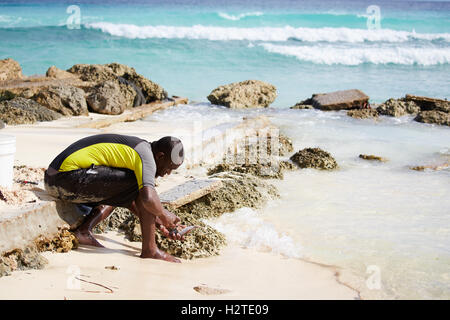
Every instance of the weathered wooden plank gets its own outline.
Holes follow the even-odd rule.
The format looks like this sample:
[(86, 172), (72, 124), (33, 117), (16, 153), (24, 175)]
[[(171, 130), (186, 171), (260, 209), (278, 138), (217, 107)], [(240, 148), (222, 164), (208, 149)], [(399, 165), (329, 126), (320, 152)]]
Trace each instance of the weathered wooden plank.
[(81, 124), (76, 126), (76, 128), (103, 128), (111, 125), (116, 123), (125, 122), (129, 122), (138, 120), (144, 118), (149, 115), (156, 111), (168, 108), (168, 107), (180, 104), (188, 104), (188, 98), (177, 97), (173, 97), (171, 100), (162, 102), (161, 101), (157, 101), (147, 104), (125, 111), (122, 115), (113, 117), (109, 117), (102, 119), (96, 120)]

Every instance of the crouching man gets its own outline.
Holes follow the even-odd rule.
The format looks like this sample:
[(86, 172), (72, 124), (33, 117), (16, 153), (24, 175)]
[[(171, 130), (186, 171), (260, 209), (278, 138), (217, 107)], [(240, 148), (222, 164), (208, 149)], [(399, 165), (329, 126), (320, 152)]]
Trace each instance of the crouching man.
[(156, 228), (159, 228), (164, 235), (172, 239), (184, 240), (176, 231), (185, 227), (180, 224), (180, 218), (163, 208), (155, 188), (155, 178), (170, 174), (180, 166), (184, 159), (183, 145), (179, 139), (170, 136), (164, 137), (157, 141), (149, 142), (138, 137), (115, 134), (101, 134), (84, 138), (70, 145), (52, 161), (45, 173), (45, 188), (49, 194), (59, 199), (76, 204), (78, 210), (85, 217), (81, 225), (73, 231), (81, 244), (103, 247), (93, 236), (92, 229), (100, 222), (109, 216), (115, 207), (121, 207), (128, 208), (139, 218), (142, 232), (142, 247), (141, 258), (149, 258), (160, 259), (172, 262), (180, 262), (180, 260), (159, 249), (156, 244), (155, 237)]

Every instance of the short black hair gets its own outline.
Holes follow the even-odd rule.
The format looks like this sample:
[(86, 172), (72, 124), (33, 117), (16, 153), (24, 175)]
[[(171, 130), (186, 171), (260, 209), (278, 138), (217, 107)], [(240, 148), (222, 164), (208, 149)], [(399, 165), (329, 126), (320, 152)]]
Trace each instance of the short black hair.
[(161, 152), (170, 157), (171, 163), (177, 165), (181, 165), (184, 160), (184, 148), (181, 140), (175, 137), (169, 136), (164, 137), (151, 143), (152, 149), (156, 152)]

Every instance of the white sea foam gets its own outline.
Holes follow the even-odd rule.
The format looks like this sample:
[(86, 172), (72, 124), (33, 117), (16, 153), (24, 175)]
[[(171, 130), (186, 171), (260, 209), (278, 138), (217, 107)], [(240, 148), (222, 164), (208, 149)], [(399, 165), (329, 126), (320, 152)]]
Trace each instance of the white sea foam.
[(280, 254), (285, 256), (297, 258), (301, 256), (301, 248), (294, 242), (292, 238), (287, 235), (279, 233), (272, 224), (264, 221), (257, 212), (249, 208), (241, 208), (232, 213), (227, 213), (213, 221), (204, 221), (226, 235), (228, 241), (247, 248), (254, 248), (258, 250)]
[(261, 46), (270, 53), (276, 53), (297, 58), (298, 60), (322, 64), (333, 65), (331, 64), (357, 65), (365, 63), (382, 64), (390, 64), (412, 65), (414, 64), (427, 66), (431, 65), (446, 64), (450, 63), (450, 50), (447, 48), (438, 48), (424, 47), (420, 48), (412, 47), (362, 47), (358, 48), (340, 47), (329, 45), (301, 46), (291, 46), (277, 45), (269, 43), (262, 43)]
[(264, 14), (261, 12), (252, 12), (244, 13), (236, 15), (229, 14), (221, 12), (219, 12), (218, 15), (223, 18), (229, 20), (235, 21), (240, 20), (243, 18), (251, 16), (261, 16)]
[(431, 34), (392, 30), (388, 29), (373, 30), (344, 28), (295, 28), (290, 26), (280, 27), (258, 27), (248, 28), (226, 27), (196, 25), (192, 26), (166, 26), (162, 25), (152, 26), (139, 26), (131, 24), (117, 24), (106, 22), (85, 23), (86, 28), (100, 29), (103, 32), (116, 36), (135, 39), (158, 38), (162, 38), (219, 40), (223, 41), (230, 40), (271, 41), (286, 41), (289, 39), (295, 39), (308, 42), (346, 42), (355, 43), (368, 41), (373, 42), (383, 41), (384, 42), (405, 42), (413, 40), (438, 40), (450, 42), (450, 33)]

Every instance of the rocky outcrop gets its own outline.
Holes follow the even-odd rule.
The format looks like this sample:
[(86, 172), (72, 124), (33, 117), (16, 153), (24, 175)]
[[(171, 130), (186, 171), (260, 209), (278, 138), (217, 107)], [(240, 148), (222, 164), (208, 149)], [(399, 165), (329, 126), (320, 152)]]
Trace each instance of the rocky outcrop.
[(0, 81), (5, 81), (12, 80), (21, 79), (23, 78), (22, 71), (20, 64), (16, 61), (10, 58), (0, 60)]
[(18, 270), (36, 269), (40, 269), (44, 268), (47, 263), (48, 265), (48, 260), (43, 257), (39, 252), (35, 245), (31, 245), (21, 249), (16, 249), (3, 254), (0, 258), (0, 277), (10, 275), (13, 271)]
[(63, 115), (68, 116), (88, 115), (88, 110), (85, 97), (85, 93), (82, 89), (68, 85), (59, 85), (57, 86), (53, 86), (41, 91), (33, 97), (35, 101), (49, 109), (57, 112)]
[[(278, 156), (285, 156), (293, 151), (293, 146), (290, 138), (283, 134), (277, 134), (278, 141), (271, 141), (274, 137), (270, 134), (274, 131), (269, 131), (258, 135), (256, 140), (243, 139), (242, 143), (238, 144), (237, 148), (231, 148), (222, 162), (213, 167), (208, 169), (208, 175), (224, 172), (235, 172), (249, 174), (263, 178), (276, 179), (283, 179), (284, 175), (284, 171), (295, 169), (290, 162), (282, 161)], [(235, 149), (240, 152), (235, 153)]]
[(61, 115), (53, 111), (46, 108), (32, 100), (19, 97), (17, 97), (7, 101), (0, 102), (0, 119), (6, 123), (10, 125), (25, 124), (30, 124), (34, 123), (38, 121), (49, 121), (57, 119), (61, 117)]
[(398, 117), (403, 116), (409, 114), (416, 114), (421, 111), (420, 107), (413, 101), (407, 101), (403, 98), (399, 99), (395, 99), (391, 98), (386, 101), (378, 106), (376, 110), (380, 114), (394, 117)]
[(306, 148), (299, 151), (293, 155), (290, 159), (292, 161), (296, 164), (301, 168), (312, 168), (324, 170), (329, 170), (336, 169), (338, 166), (336, 161), (331, 155), (331, 154), (319, 148)]
[(327, 93), (314, 94), (311, 98), (307, 100), (308, 103), (303, 102), (303, 104), (311, 104), (314, 108), (326, 111), (334, 110), (351, 109), (360, 108), (369, 102), (369, 97), (361, 91), (356, 89), (352, 89), (350, 90), (346, 90), (338, 91)]
[[(82, 80), (100, 83), (108, 81), (118, 82), (120, 77), (133, 84), (138, 87), (140, 92), (136, 92), (136, 90), (131, 84), (129, 90), (134, 90), (134, 95), (133, 100), (141, 92), (145, 99), (145, 103), (148, 103), (159, 100), (164, 100), (167, 96), (167, 92), (162, 87), (141, 75), (136, 72), (135, 69), (118, 63), (113, 63), (104, 65), (94, 64), (76, 64), (66, 71), (78, 75)], [(129, 107), (136, 106), (134, 103)], [(126, 90), (122, 94), (126, 95)]]
[(422, 111), (416, 116), (414, 120), (419, 122), (432, 124), (445, 125), (450, 126), (450, 113), (448, 112), (441, 111), (435, 110), (432, 110), (428, 111)]
[(405, 100), (410, 102), (414, 102), (416, 104), (420, 107), (421, 111), (428, 111), (435, 110), (445, 112), (450, 112), (450, 102), (446, 100), (426, 97), (422, 96), (417, 96), (409, 94), (405, 95)]
[(367, 109), (356, 109), (347, 111), (347, 115), (353, 118), (362, 119), (377, 119), (379, 116), (378, 111), (374, 109), (369, 108)]
[[(241, 173), (223, 172), (210, 177), (220, 179), (223, 187), (172, 211), (180, 218), (182, 224), (199, 226), (187, 235), (184, 242), (170, 240), (166, 238), (157, 229), (156, 240), (158, 247), (175, 256), (186, 259), (205, 257), (219, 254), (221, 248), (225, 246), (226, 242), (225, 236), (215, 229), (206, 224), (201, 220), (219, 216), (227, 212), (232, 212), (242, 207), (261, 208), (268, 200), (279, 197), (277, 190), (274, 186), (252, 175)], [(128, 209), (118, 208), (94, 230), (100, 232), (107, 230), (122, 230), (130, 241), (143, 241), (139, 221)]]
[(67, 79), (74, 78), (77, 77), (73, 74), (64, 70), (60, 69), (55, 66), (51, 66), (47, 71), (46, 73), (46, 77), (58, 79)]
[(277, 96), (276, 87), (268, 83), (257, 80), (248, 80), (240, 82), (233, 83), (226, 85), (220, 86), (212, 91), (207, 98), (212, 104), (225, 106), (226, 107), (235, 109), (248, 108), (264, 108), (269, 106), (274, 101)]
[(128, 106), (133, 102), (134, 98), (130, 101), (126, 101), (126, 96), (122, 94), (120, 86), (118, 82), (110, 81), (106, 81), (90, 89), (86, 98), (87, 103), (91, 111), (103, 114), (109, 114), (114, 115), (121, 114), (125, 109)]

